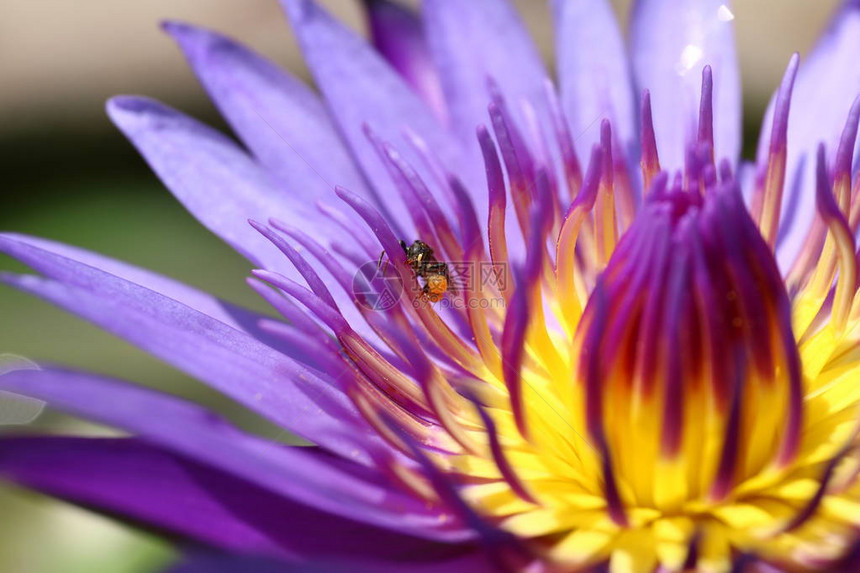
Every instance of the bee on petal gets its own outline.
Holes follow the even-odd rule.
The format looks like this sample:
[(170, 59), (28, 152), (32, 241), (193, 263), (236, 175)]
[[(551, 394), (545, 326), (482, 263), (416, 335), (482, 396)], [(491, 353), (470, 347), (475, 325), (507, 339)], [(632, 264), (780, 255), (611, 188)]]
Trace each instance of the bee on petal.
[[(439, 261), (435, 257), (433, 249), (424, 241), (416, 240), (408, 246), (405, 240), (401, 240), (400, 244), (406, 256), (406, 262), (416, 276), (425, 279), (421, 294), (432, 303), (438, 302), (449, 289), (450, 277), (447, 263)], [(378, 267), (382, 267), (383, 263), (384, 253), (379, 258)]]

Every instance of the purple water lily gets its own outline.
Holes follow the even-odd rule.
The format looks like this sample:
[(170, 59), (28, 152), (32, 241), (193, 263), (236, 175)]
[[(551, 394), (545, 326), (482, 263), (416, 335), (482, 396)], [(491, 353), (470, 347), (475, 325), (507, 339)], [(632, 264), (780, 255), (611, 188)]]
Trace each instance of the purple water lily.
[(855, 172), (860, 111), (860, 1), (845, 1), (819, 45), (803, 64), (793, 57), (765, 118), (756, 163), (742, 162), (740, 90), (730, 6), (720, 1), (639, 0), (626, 44), (605, 0), (553, 1), (558, 59), (557, 90), (514, 10), (504, 0), (424, 0), (421, 17), (382, 0), (368, 1), (374, 49), (309, 0), (283, 1), (321, 95), (228, 38), (184, 24), (165, 25), (243, 145), (149, 98), (121, 96), (109, 101), (107, 113), (191, 214), (257, 266), (248, 284), (280, 314), (278, 319), (248, 311), (162, 276), (69, 246), (21, 235), (0, 235), (0, 250), (32, 267), (40, 276), (3, 274), (3, 282), (56, 304), (161, 358), (314, 445), (291, 448), (241, 431), (200, 406), (122, 381), (48, 365), (4, 374), (0, 389), (47, 401), (52, 407), (128, 431), (129, 438), (5, 437), (0, 442), (0, 473), (18, 483), (150, 527), (210, 550), (181, 566), (181, 571), (292, 571), (307, 565), (346, 571), (609, 571), (851, 570), (860, 519), (860, 306), (855, 238), (860, 222), (860, 180)]

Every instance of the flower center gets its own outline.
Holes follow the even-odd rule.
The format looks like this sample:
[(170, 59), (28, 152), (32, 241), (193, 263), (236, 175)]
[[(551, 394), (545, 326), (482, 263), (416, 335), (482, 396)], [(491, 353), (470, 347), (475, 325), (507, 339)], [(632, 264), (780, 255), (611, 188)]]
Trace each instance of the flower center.
[[(404, 294), (381, 309), (386, 320), (361, 307), (383, 344), (376, 345), (358, 335), (332, 308), (317, 276), (307, 279), (318, 299), (282, 280), (275, 285), (304, 300), (337, 336), (349, 373), (347, 391), (367, 421), (410, 461), (380, 452), (380, 462), (398, 483), (430, 503), (452, 508), (495, 547), (513, 539), (519, 551), (503, 558), (518, 563), (523, 555), (574, 570), (610, 559), (624, 572), (633, 558), (646, 571), (660, 564), (677, 571), (692, 557), (706, 570), (727, 570), (739, 552), (767, 553), (774, 546), (830, 558), (846, 549), (825, 541), (837, 539), (858, 494), (839, 497), (860, 471), (860, 457), (851, 445), (860, 431), (856, 422), (859, 307), (852, 221), (834, 199), (822, 151), (819, 155), (819, 225), (790, 278), (791, 300), (774, 259), (784, 170), (784, 144), (773, 144), (767, 170), (747, 210), (730, 166), (714, 164), (710, 69), (704, 69), (699, 137), (689, 145), (686, 168), (671, 181), (660, 170), (647, 93), (643, 96), (641, 161), (645, 198), (640, 202), (622, 150), (606, 120), (583, 175), (565, 119), (550, 89), (547, 101), (564, 169), (562, 179), (541, 140), (538, 122), (524, 122), (535, 137), (525, 138), (499, 91), (492, 90), (489, 110), (493, 131), (477, 130), (489, 187), (486, 244), (463, 184), (454, 175), (440, 178), (458, 215), (458, 233), (415, 170), (369, 128), (365, 130), (416, 218), (411, 252), (378, 212), (354, 195), (339, 192), (374, 231)], [(492, 270), (494, 280), (456, 289), (457, 267)], [(774, 123), (783, 124), (788, 111), (786, 94)], [(416, 143), (428, 165), (439, 165), (427, 148)], [(844, 197), (848, 179), (837, 176), (837, 198)], [(803, 538), (793, 532), (808, 522), (815, 532)], [(378, 255), (372, 247), (370, 268), (379, 270)], [(432, 305), (442, 299), (450, 303), (446, 313)], [(504, 304), (482, 305), (491, 296)], [(786, 130), (773, 129), (777, 143)]]
[(610, 459), (615, 478), (626, 493), (626, 503), (663, 510), (681, 510), (689, 500), (724, 498), (738, 481), (755, 474), (771, 464), (788, 462), (796, 451), (800, 424), (800, 361), (791, 331), (789, 301), (772, 256), (744, 207), (734, 182), (710, 183), (705, 194), (659, 184), (614, 252), (597, 285), (580, 326), (581, 351), (580, 380), (585, 392), (585, 421), (588, 434)]

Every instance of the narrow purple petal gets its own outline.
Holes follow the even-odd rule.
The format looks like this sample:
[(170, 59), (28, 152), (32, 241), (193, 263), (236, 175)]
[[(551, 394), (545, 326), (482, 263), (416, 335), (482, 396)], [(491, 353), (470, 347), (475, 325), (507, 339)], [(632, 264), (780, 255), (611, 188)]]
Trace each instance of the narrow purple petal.
[[(524, 438), (529, 439), (524, 398), (524, 385), (528, 383), (523, 379), (522, 371), (525, 354), (525, 341), (532, 318), (536, 312), (534, 305), (535, 300), (542, 300), (534, 294), (540, 287), (541, 269), (544, 260), (546, 229), (541, 220), (541, 216), (548, 212), (549, 192), (545, 191), (541, 200), (533, 204), (530, 216), (532, 223), (526, 251), (526, 259), (522, 268), (514, 271), (516, 285), (504, 322), (501, 340), (502, 369), (504, 381), (510, 396), (511, 408), (518, 431)], [(540, 188), (544, 189), (548, 188), (547, 174), (542, 170), (538, 178)]]
[[(710, 65), (704, 65), (702, 77), (702, 90), (699, 110), (698, 129), (698, 136), (697, 141), (701, 144), (707, 145), (711, 153), (713, 152), (714, 142), (713, 94), (713, 73)], [(712, 157), (711, 163), (715, 162)]]
[(291, 261), (307, 284), (313, 291), (318, 296), (328, 305), (333, 309), (337, 311), (338, 307), (331, 293), (324, 282), (305, 258), (282, 237), (270, 228), (254, 221), (249, 223), (259, 232), (269, 240)]
[[(36, 248), (101, 270), (166, 296), (229, 326), (258, 338), (264, 337), (257, 324), (264, 315), (236, 306), (174, 279), (160, 275), (154, 272), (77, 247), (37, 237), (13, 233), (0, 233), (0, 237), (7, 238)], [(74, 273), (68, 275), (73, 281)]]
[(286, 447), (242, 433), (217, 416), (192, 403), (119, 381), (93, 375), (51, 368), (36, 371), (15, 371), (0, 377), (0, 388), (44, 400), (55, 408), (136, 434), (148, 442), (233, 475), (276, 494), (322, 511), (366, 523), (430, 538), (460, 539), (464, 534), (454, 526), (446, 531), (433, 531), (440, 524), (438, 508), (426, 508), (423, 503), (393, 489), (371, 469), (324, 454), (313, 448)]
[(201, 553), (198, 549), (194, 554), (184, 556), (179, 563), (169, 569), (166, 573), (340, 573), (348, 571), (347, 569), (340, 569), (327, 563), (322, 564), (294, 563), (284, 563), (281, 559), (231, 553), (224, 554), (212, 553)]
[(107, 108), (111, 118), (137, 148), (171, 192), (202, 224), (258, 266), (267, 266), (296, 277), (295, 271), (276, 248), (246, 223), (248, 219), (266, 220), (273, 216), (292, 221), (313, 220), (313, 206), (287, 200), (286, 193), (277, 188), (268, 174), (235, 144), (222, 134), (154, 100), (129, 96), (120, 96), (109, 101)]
[[(0, 441), (0, 474), (20, 484), (112, 515), (116, 515), (187, 540), (233, 551), (303, 559), (362, 558), (380, 558), (405, 559), (430, 550), (445, 555), (445, 546), (388, 531), (320, 511), (257, 486), (235, 476), (164, 450), (135, 438), (116, 439), (55, 437), (7, 438)], [(447, 554), (457, 548), (448, 545)]]
[(251, 272), (257, 278), (285, 292), (290, 299), (306, 307), (309, 311), (323, 322), (336, 335), (343, 335), (351, 330), (341, 314), (313, 291), (306, 288), (297, 282), (277, 273), (261, 269), (257, 269)]
[(617, 21), (610, 4), (605, 0), (587, 0), (583, 1), (553, 0), (556, 29), (556, 48), (562, 105), (570, 124), (579, 158), (587, 158), (593, 145), (600, 141), (600, 120), (609, 119), (615, 128), (617, 140), (627, 152), (635, 143), (637, 131), (635, 102), (626, 49)]
[(705, 65), (710, 65), (713, 71), (713, 91), (715, 155), (718, 161), (725, 158), (734, 163), (738, 162), (742, 141), (742, 116), (739, 72), (734, 40), (734, 32), (728, 0), (703, 0), (692, 2), (685, 0), (638, 0), (634, 5), (631, 27), (632, 59), (637, 90), (650, 89), (655, 130), (662, 166), (666, 169), (678, 169), (683, 167), (686, 145), (696, 141), (698, 112), (701, 96), (702, 72)]
[(588, 357), (584, 367), (586, 410), (586, 427), (594, 446), (601, 456), (602, 473), (604, 482), (604, 495), (609, 515), (616, 524), (626, 526), (628, 522), (616, 479), (603, 420), (602, 412), (604, 399), (602, 386), (604, 381), (601, 373), (600, 356), (600, 346), (605, 343), (603, 339), (606, 328), (608, 311), (604, 284), (598, 283), (586, 309), (585, 313), (591, 313), (594, 327), (588, 329), (583, 344), (583, 355)]
[(516, 11), (508, 0), (424, 0), (423, 12), (430, 48), (437, 65), (450, 112), (451, 124), (457, 135), (477, 153), (474, 137), (475, 127), (486, 123), (488, 96), (486, 78), (492, 77), (509, 101), (516, 102), (525, 99), (535, 106), (543, 106), (543, 83), (547, 74), (536, 48)]
[[(835, 154), (853, 102), (860, 92), (860, 68), (856, 64), (857, 55), (860, 51), (860, 3), (856, 0), (845, 0), (826, 31), (810, 54), (800, 65), (792, 95), (790, 119), (788, 123), (786, 170), (787, 196), (783, 202), (783, 214), (789, 205), (793, 205), (791, 225), (779, 246), (780, 263), (791, 261), (799, 251), (815, 214), (815, 155), (818, 142), (824, 142), (830, 155)], [(769, 141), (770, 124), (776, 102), (772, 101), (764, 122), (762, 141)], [(800, 184), (792, 185), (797, 180)]]
[[(281, 198), (285, 204), (301, 209), (299, 202), (311, 206), (316, 199), (326, 197), (333, 201), (333, 187), (340, 184), (366, 196), (369, 192), (362, 176), (336, 130), (323, 103), (307, 86), (262, 57), (228, 38), (207, 30), (175, 22), (164, 23), (164, 29), (176, 40), (199, 79), (220, 111), (256, 158), (286, 189)], [(319, 215), (313, 209), (302, 212)]]
[(740, 451), (742, 402), (744, 393), (744, 385), (746, 373), (743, 352), (736, 351), (733, 377), (731, 405), (725, 427), (725, 435), (720, 456), (720, 460), (713, 483), (711, 495), (715, 500), (722, 500), (731, 490), (734, 485)]
[[(762, 234), (772, 247), (777, 243), (781, 214), (783, 210), (783, 198), (785, 194), (787, 135), (788, 122), (794, 84), (799, 62), (799, 56), (796, 52), (791, 58), (777, 94), (774, 105), (776, 112), (772, 117), (773, 123), (770, 127), (770, 140), (769, 145), (759, 158), (760, 167), (763, 171), (763, 183), (756, 189), (753, 198), (753, 212), (761, 217)], [(792, 207), (787, 214), (784, 228), (790, 228), (790, 223), (797, 211)]]
[(433, 552), (425, 552), (417, 556), (422, 562), (399, 563), (392, 559), (387, 560), (379, 559), (374, 560), (354, 559), (345, 560), (321, 559), (310, 562), (288, 562), (268, 560), (250, 556), (207, 554), (189, 556), (168, 573), (403, 573), (407, 571), (411, 573), (498, 573), (498, 569), (475, 550), (460, 557), (450, 558), (445, 553)]
[[(314, 164), (327, 162), (333, 176), (350, 159), (340, 157), (342, 146), (331, 132), (332, 126), (313, 128), (314, 113), (307, 117), (300, 106), (279, 100), (257, 103), (238, 102), (227, 93), (221, 104), (233, 114), (261, 112), (270, 108), (283, 114), (278, 121), (301, 127), (300, 137), (304, 142), (293, 151), (280, 137), (277, 143), (294, 155), (291, 160), (273, 157), (272, 162), (281, 162), (292, 174), (293, 179), (286, 191), (279, 188), (267, 173), (225, 136), (161, 104), (140, 98), (121, 97), (110, 101), (108, 108), (111, 117), (134, 143), (177, 198), (206, 226), (257, 265), (298, 280), (300, 273), (282, 252), (248, 223), (249, 218), (264, 221), (274, 218), (296, 225), (316, 224), (327, 227), (327, 240), (333, 243), (350, 241), (352, 236), (331, 225), (326, 215), (317, 209), (314, 198), (329, 193), (332, 200), (336, 200), (332, 190), (325, 186), (319, 187), (320, 172)], [(217, 38), (205, 33), (172, 27), (190, 51), (201, 42), (216, 42)], [(337, 291), (336, 299), (351, 320), (356, 318), (351, 293)], [(373, 336), (362, 323), (353, 322), (360, 333)], [(341, 215), (354, 225), (354, 214), (345, 209)], [(264, 97), (264, 89), (259, 87), (258, 99)], [(365, 188), (359, 184), (358, 193)], [(304, 155), (297, 158), (296, 151)], [(316, 115), (324, 117), (320, 110)]]
[(644, 90), (642, 95), (640, 120), (641, 122), (641, 151), (640, 164), (643, 176), (643, 194), (646, 195), (650, 192), (652, 184), (660, 171), (660, 163), (653, 120), (653, 115), (649, 90)]
[[(409, 211), (399, 198), (385, 169), (372, 146), (366, 139), (363, 128), (366, 123), (385, 141), (404, 142), (403, 134), (408, 130), (420, 136), (453, 172), (459, 172), (460, 145), (448, 135), (430, 109), (374, 49), (335, 19), (312, 0), (282, 0), (282, 4), (289, 17), (308, 65), (340, 130), (367, 176), (385, 202), (375, 206), (386, 214), (388, 220), (403, 228), (401, 237), (411, 230)], [(433, 181), (417, 154), (404, 144), (402, 153), (407, 161), (416, 168), (424, 181)]]
[(413, 457), (420, 465), (431, 486), (440, 498), (461, 515), (462, 519), (479, 535), (483, 551), (495, 567), (493, 571), (520, 571), (525, 569), (521, 557), (529, 552), (520, 539), (514, 535), (490, 523), (463, 499), (454, 483), (437, 467), (420, 446), (404, 432), (393, 425), (392, 430), (396, 430), (411, 452)]
[(498, 150), (492, 138), (486, 128), (482, 126), (477, 129), (477, 137), (480, 145), (485, 166), (488, 190), (488, 202), (489, 208), (487, 217), (488, 241), (491, 258), (494, 264), (500, 266), (508, 264), (507, 229), (507, 189)]
[(539, 503), (522, 480), (518, 475), (515, 468), (511, 464), (506, 452), (499, 439), (499, 435), (494, 421), (485, 408), (478, 400), (472, 400), (486, 430), (489, 439), (491, 454), (502, 476), (511, 488), (520, 498), (531, 503), (538, 504)]
[(99, 270), (0, 236), (0, 249), (56, 281), (33, 276), (0, 275), (0, 280), (25, 292), (36, 295), (105, 329), (201, 380), (276, 423), (307, 439), (348, 457), (363, 454), (355, 448), (354, 440), (342, 436), (342, 426), (349, 423), (357, 433), (365, 426), (351, 403), (331, 379), (322, 379), (300, 364), (249, 336), (169, 298)]
[(446, 117), (446, 108), (438, 74), (430, 54), (420, 16), (415, 12), (390, 0), (364, 0), (367, 8), (372, 43), (378, 51), (422, 97), (431, 109), (441, 118)]

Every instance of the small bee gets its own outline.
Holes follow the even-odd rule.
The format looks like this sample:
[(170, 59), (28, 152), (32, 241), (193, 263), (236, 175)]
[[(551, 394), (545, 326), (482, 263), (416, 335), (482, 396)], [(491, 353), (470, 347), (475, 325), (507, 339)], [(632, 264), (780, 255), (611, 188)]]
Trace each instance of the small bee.
[[(425, 283), (422, 290), (423, 295), (431, 302), (438, 302), (448, 290), (449, 282), (448, 264), (439, 261), (435, 258), (433, 249), (426, 243), (420, 240), (416, 240), (410, 245), (401, 239), (400, 244), (406, 256), (406, 261), (416, 276), (424, 279)], [(384, 253), (380, 257), (379, 265), (381, 265)]]

